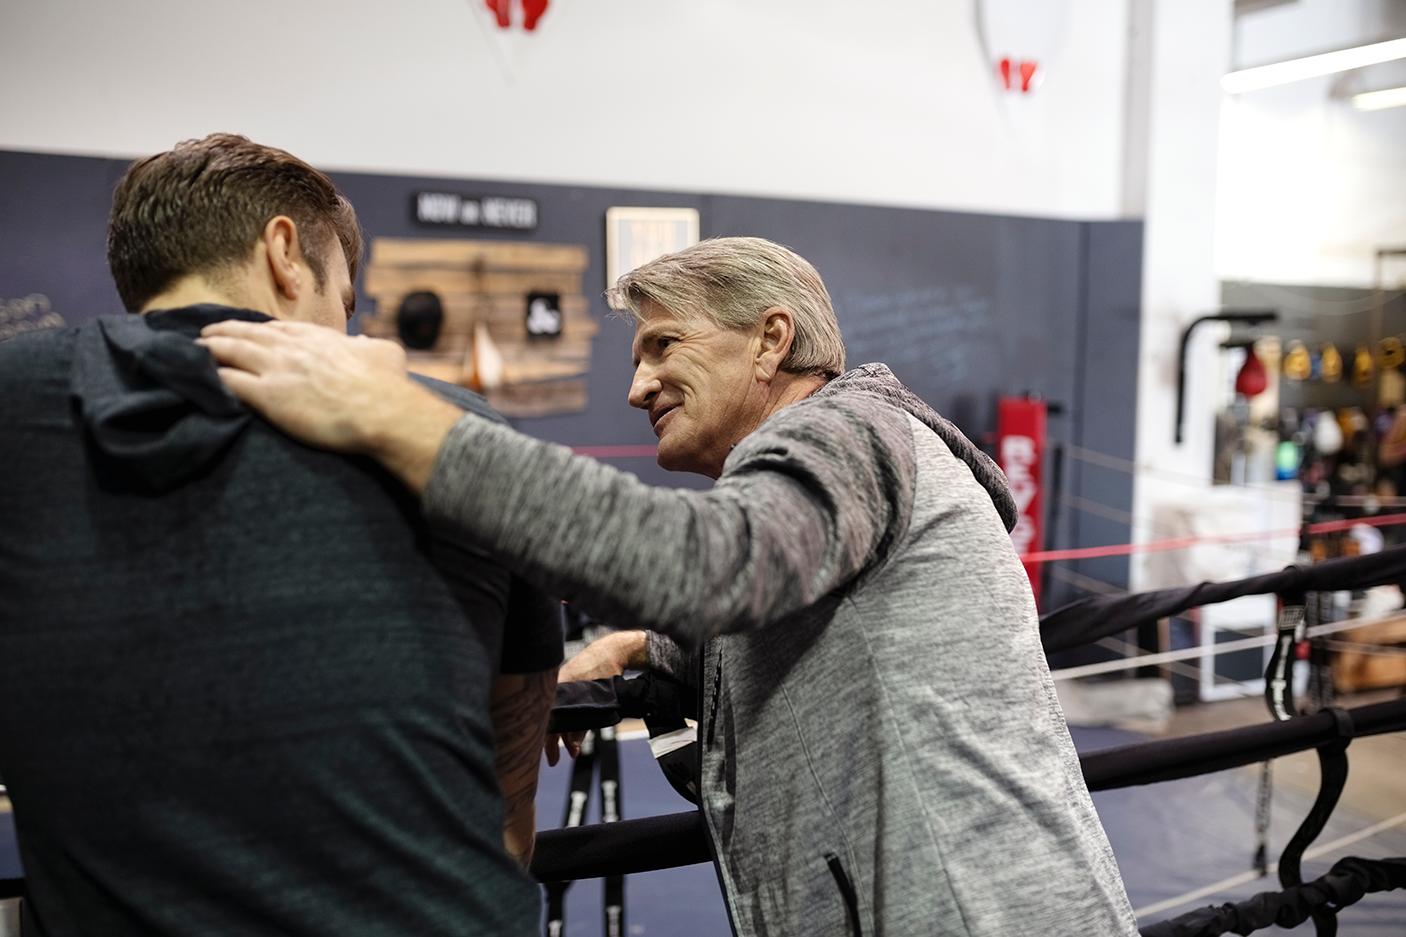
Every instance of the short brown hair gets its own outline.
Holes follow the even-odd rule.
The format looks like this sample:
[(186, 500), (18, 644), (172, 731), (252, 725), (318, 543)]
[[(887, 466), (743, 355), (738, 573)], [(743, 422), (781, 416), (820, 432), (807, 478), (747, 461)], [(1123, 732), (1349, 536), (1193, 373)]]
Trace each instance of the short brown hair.
[(650, 302), (682, 320), (707, 318), (722, 329), (747, 329), (757, 324), (767, 309), (779, 305), (792, 313), (795, 331), (790, 352), (780, 368), (787, 372), (834, 378), (843, 373), (845, 361), (843, 340), (828, 293), (819, 274), (807, 260), (783, 246), (762, 238), (732, 237), (709, 239), (646, 263), (622, 276), (607, 293), (607, 302), (614, 308), (638, 317), (643, 303)]
[(179, 143), (172, 150), (134, 161), (116, 188), (108, 233), (108, 262), (123, 304), (133, 313), (185, 275), (196, 274), (215, 275), (248, 259), (267, 222), (278, 215), (287, 215), (297, 225), (302, 249), (319, 291), (325, 282), (327, 256), (334, 241), (340, 245), (354, 282), (362, 253), (362, 236), (352, 206), (326, 175), (283, 150), (257, 144), (240, 135), (216, 134)]

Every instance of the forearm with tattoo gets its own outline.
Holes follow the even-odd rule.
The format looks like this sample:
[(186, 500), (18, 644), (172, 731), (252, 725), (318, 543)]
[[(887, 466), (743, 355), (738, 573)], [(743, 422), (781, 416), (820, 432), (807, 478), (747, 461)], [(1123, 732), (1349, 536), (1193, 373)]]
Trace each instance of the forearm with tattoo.
[(497, 768), (507, 807), (504, 839), (507, 850), (526, 867), (530, 862), (535, 836), (535, 798), (542, 747), (555, 693), (558, 672), (554, 669), (532, 673), (500, 675), (494, 685), (491, 698), (491, 712), (497, 749)]

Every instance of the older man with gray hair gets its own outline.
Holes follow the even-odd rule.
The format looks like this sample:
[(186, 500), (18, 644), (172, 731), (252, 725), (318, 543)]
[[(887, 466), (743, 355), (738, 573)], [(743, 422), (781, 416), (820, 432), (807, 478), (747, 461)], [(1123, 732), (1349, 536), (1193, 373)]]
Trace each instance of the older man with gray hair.
[(756, 238), (712, 239), (652, 262), (621, 279), (612, 298), (635, 318), (633, 405), (646, 411), (659, 439), (660, 465), (718, 479), (711, 491), (668, 490), (457, 410), (408, 380), (397, 348), (289, 323), (220, 323), (204, 333), (230, 387), (267, 417), (312, 444), (376, 456), (420, 496), (424, 512), (459, 529), (526, 577), (615, 623), (634, 628), (598, 642), (564, 668), (564, 677), (593, 677), (647, 665), (701, 684), (699, 797), (735, 930), (742, 935), (941, 934), (1135, 934), (1136, 926), (1111, 852), (1090, 801), (1041, 650), (1034, 602), (1007, 532), (1016, 515), (1003, 475), (964, 436), (876, 363), (843, 373), (843, 345), (823, 283), (811, 265), (785, 248)]

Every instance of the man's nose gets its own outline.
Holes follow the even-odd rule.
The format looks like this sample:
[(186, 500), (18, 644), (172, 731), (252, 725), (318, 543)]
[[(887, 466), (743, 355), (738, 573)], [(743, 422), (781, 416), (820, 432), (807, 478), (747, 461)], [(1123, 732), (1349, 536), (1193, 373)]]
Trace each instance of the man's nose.
[(628, 401), (631, 406), (642, 409), (648, 409), (652, 403), (653, 398), (658, 392), (660, 388), (659, 382), (654, 375), (653, 370), (646, 363), (641, 363), (636, 369), (628, 397)]

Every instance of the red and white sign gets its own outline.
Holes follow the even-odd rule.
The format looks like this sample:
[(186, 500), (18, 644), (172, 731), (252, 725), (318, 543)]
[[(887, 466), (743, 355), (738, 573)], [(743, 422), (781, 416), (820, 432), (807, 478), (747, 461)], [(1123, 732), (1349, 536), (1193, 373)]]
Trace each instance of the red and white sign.
[(549, 0), (496, 0), (485, 0), (486, 6), (492, 14), (498, 27), (505, 30), (510, 28), (515, 24), (528, 31), (533, 31), (549, 5)]
[[(1041, 487), (1043, 455), (1045, 447), (1047, 407), (1043, 400), (1024, 398), (1000, 398), (998, 406), (998, 462), (1006, 476), (1019, 512), (1019, 520), (1010, 534), (1017, 553), (1022, 556), (1043, 550), (1042, 494)], [(1040, 597), (1041, 562), (1024, 564), (1037, 602)]]
[(1020, 95), (1027, 94), (1039, 87), (1065, 40), (1068, 18), (1068, 0), (979, 0), (978, 24), (984, 47), (999, 87), (1004, 91)]
[(543, 40), (542, 32), (551, 32), (552, 16), (548, 9), (559, 10), (559, 5), (547, 0), (469, 0), (489, 46), (507, 82), (513, 85), (519, 72)]

